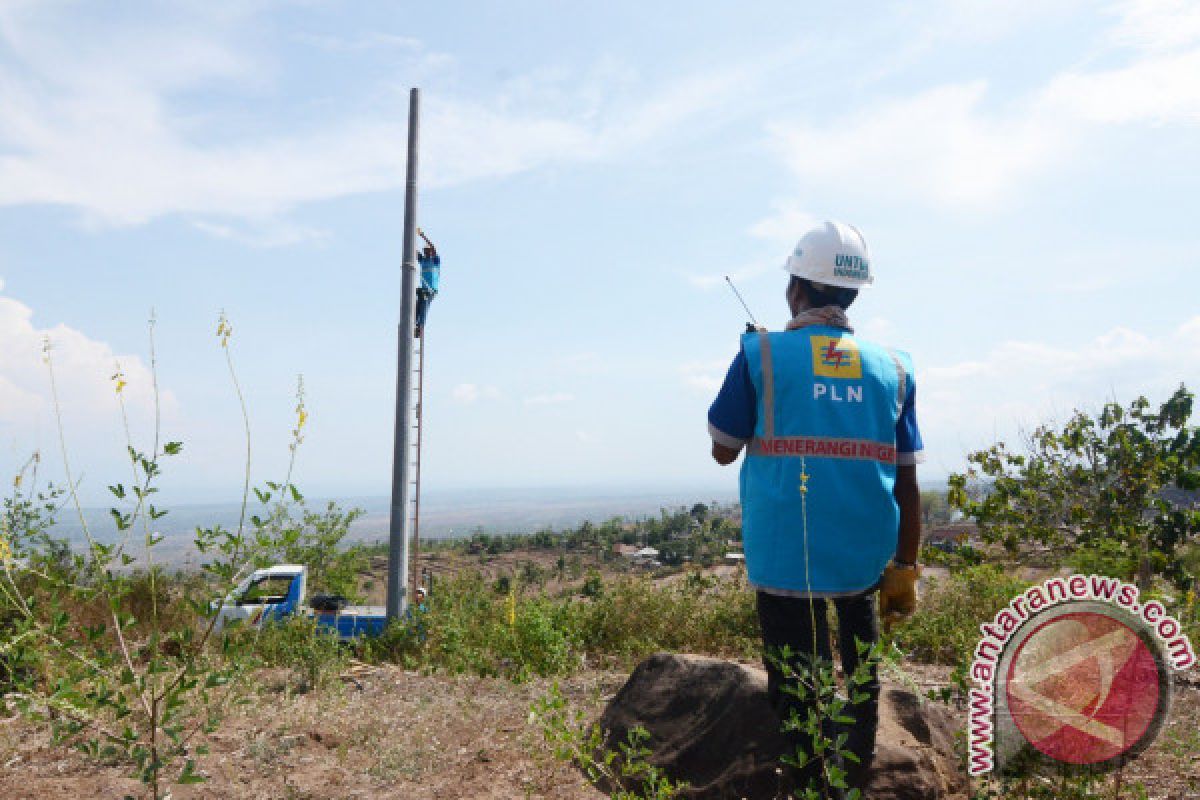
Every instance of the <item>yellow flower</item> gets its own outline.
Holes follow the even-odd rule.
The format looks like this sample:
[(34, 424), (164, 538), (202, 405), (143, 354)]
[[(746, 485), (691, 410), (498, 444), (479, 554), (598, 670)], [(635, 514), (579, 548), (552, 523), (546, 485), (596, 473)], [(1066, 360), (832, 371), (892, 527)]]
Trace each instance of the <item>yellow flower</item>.
[(6, 565), (10, 562), (12, 557), (11, 552), (11, 548), (6, 538), (0, 536), (0, 564)]
[(111, 380), (114, 382), (116, 394), (120, 395), (127, 384), (123, 371), (122, 371), (119, 362), (116, 366), (116, 372), (111, 376)]
[(220, 340), (221, 347), (227, 347), (229, 339), (232, 333), (232, 327), (223, 311), (219, 315), (216, 337)]
[(515, 590), (509, 592), (506, 602), (506, 616), (507, 624), (511, 627), (515, 626), (516, 612), (516, 599)]
[(297, 415), (296, 425), (292, 432), (295, 440), (294, 444), (303, 440), (301, 434), (306, 424), (308, 416), (304, 400), (305, 393), (304, 388), (303, 376), (299, 374), (297, 382), (297, 388), (296, 392), (297, 404), (295, 408)]

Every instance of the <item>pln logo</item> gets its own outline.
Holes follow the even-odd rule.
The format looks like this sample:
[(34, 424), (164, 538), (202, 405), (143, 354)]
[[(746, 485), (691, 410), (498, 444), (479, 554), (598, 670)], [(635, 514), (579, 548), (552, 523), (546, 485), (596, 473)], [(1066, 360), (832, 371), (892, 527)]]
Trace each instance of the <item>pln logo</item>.
[(815, 376), (852, 379), (861, 379), (862, 375), (861, 357), (857, 345), (852, 339), (846, 337), (812, 336), (813, 371)]

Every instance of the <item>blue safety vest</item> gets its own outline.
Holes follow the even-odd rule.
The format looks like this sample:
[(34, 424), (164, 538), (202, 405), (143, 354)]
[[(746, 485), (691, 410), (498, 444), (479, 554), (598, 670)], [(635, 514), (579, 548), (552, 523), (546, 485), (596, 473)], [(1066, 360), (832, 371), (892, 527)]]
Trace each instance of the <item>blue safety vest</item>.
[(816, 325), (785, 332), (743, 334), (742, 345), (755, 391), (757, 407), (756, 429), (740, 471), (743, 541), (749, 580), (757, 589), (836, 595), (857, 593), (875, 586), (897, 545), (899, 510), (894, 497), (896, 447), (895, 430), (912, 377), (909, 355), (863, 341), (838, 328)]

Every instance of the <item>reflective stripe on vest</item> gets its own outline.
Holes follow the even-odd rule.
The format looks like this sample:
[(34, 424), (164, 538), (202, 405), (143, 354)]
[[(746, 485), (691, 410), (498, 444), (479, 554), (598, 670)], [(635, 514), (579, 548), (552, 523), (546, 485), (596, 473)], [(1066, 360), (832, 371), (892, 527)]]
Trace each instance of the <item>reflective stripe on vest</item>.
[(862, 439), (827, 437), (791, 436), (755, 438), (750, 445), (752, 454), (762, 456), (808, 456), (850, 459), (864, 459), (894, 465), (896, 458), (896, 451), (894, 445)]
[(905, 370), (902, 362), (895, 350), (891, 348), (887, 348), (887, 352), (891, 358), (896, 369), (898, 381), (896, 407), (898, 416), (902, 413), (907, 393), (907, 379)]
[(764, 414), (763, 424), (765, 437), (769, 438), (773, 437), (774, 427), (774, 379), (770, 340), (769, 335), (764, 331), (759, 331), (759, 336), (763, 376)]

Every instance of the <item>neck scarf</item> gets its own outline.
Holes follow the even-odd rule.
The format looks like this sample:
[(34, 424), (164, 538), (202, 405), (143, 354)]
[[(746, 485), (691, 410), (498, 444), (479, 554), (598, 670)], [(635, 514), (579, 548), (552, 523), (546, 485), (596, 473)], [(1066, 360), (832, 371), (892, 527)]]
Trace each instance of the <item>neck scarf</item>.
[(834, 304), (822, 307), (806, 309), (798, 314), (787, 323), (786, 330), (793, 330), (809, 326), (824, 325), (843, 329), (853, 334), (853, 329), (844, 310)]

